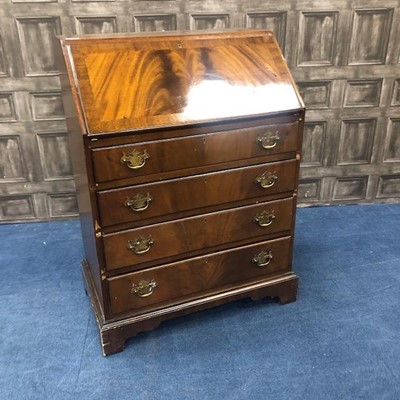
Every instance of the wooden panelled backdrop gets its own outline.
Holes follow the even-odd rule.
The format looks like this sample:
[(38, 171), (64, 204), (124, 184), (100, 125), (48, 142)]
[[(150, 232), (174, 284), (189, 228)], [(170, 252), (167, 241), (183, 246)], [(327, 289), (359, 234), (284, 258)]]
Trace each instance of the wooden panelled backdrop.
[(77, 205), (55, 55), (56, 35), (118, 32), (239, 28), (266, 28), (275, 32), (307, 107), (299, 199), (304, 204), (360, 203), (365, 202), (400, 202), (400, 1), (298, 0), (279, 1), (233, 0), (222, 1), (208, 0), (143, 1), (139, 0), (0, 0), (0, 222), (46, 220), (65, 218), (77, 215)]

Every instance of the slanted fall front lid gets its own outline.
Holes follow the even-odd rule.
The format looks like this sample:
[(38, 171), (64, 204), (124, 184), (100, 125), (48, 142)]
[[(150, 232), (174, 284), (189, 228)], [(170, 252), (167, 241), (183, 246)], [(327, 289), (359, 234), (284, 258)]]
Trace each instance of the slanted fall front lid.
[(61, 39), (70, 76), (71, 83), (77, 87), (82, 115), (85, 121), (87, 133), (92, 134), (188, 124), (299, 109), (304, 107), (296, 91), (288, 69), (272, 33), (265, 31), (240, 31), (234, 32), (148, 35), (98, 36)]

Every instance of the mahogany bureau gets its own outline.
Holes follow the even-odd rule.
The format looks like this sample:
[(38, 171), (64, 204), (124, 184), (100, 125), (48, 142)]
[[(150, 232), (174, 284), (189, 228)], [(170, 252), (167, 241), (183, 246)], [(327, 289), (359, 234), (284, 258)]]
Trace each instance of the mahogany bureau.
[(108, 355), (122, 350), (127, 338), (156, 327), (161, 321), (245, 297), (256, 299), (276, 296), (282, 304), (296, 300), (298, 278), (291, 270), (295, 213), (304, 113), (304, 107), (274, 36), (269, 31), (245, 30), (240, 31), (137, 34), (60, 38), (63, 63), (61, 77), (72, 159), (74, 167), (85, 253), (82, 268), (87, 290), (99, 325), (103, 354)]

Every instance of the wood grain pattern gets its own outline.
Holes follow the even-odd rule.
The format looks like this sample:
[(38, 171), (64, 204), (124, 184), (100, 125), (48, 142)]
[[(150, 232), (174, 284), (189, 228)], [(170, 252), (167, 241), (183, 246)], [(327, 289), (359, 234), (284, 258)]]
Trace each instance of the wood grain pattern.
[[(130, 270), (142, 269), (144, 263), (165, 258), (172, 260), (187, 257), (187, 253), (196, 251), (209, 252), (211, 248), (225, 244), (231, 246), (231, 243), (250, 239), (254, 240), (264, 238), (268, 235), (279, 232), (290, 231), (291, 227), (293, 208), (293, 198), (261, 203), (244, 207), (168, 222), (110, 234), (103, 236), (106, 263), (106, 267), (109, 271), (124, 267), (131, 266)], [(135, 240), (140, 237), (151, 237), (154, 242), (147, 253), (136, 254), (126, 246), (129, 240)], [(263, 212), (270, 213), (274, 215), (271, 225), (262, 227), (253, 218)]]
[(0, 92), (0, 122), (12, 122), (16, 121), (17, 117), (16, 115), (14, 98), (13, 93), (4, 93)]
[(334, 192), (334, 199), (339, 201), (348, 200), (362, 200), (366, 195), (368, 177), (349, 177), (347, 178), (339, 178), (335, 181)]
[(273, 32), (283, 52), (285, 48), (286, 24), (287, 16), (287, 12), (272, 11), (270, 12), (250, 12), (246, 14), (246, 27), (250, 28), (263, 29), (267, 29)]
[(0, 161), (0, 180), (8, 181), (9, 182), (15, 180), (25, 180), (26, 174), (24, 170), (24, 165), (21, 159), (21, 147), (19, 137), (15, 135), (16, 136), (0, 136), (0, 154), (4, 155)]
[(58, 17), (45, 17), (43, 18), (18, 18), (17, 23), (18, 31), (23, 51), (25, 74), (29, 76), (53, 75), (58, 73), (55, 54), (56, 40), (55, 36), (60, 33), (60, 21)]
[(344, 98), (344, 107), (369, 107), (378, 106), (380, 101), (382, 88), (382, 79), (367, 81), (368, 80), (357, 81), (348, 81), (346, 86)]
[(75, 216), (76, 212), (78, 208), (77, 201), (77, 197), (75, 193), (58, 193), (54, 194), (48, 194), (48, 206), (50, 211), (50, 215), (55, 218), (60, 217), (68, 217)]
[(386, 143), (384, 155), (384, 162), (396, 162), (400, 161), (400, 118), (398, 119), (391, 119), (388, 133)]
[(355, 11), (354, 16), (352, 36), (351, 45), (349, 55), (349, 64), (380, 64), (385, 62), (387, 47), (393, 14), (393, 10), (389, 8), (383, 8), (381, 9), (360, 9)]
[(77, 17), (75, 21), (76, 23), (76, 33), (81, 35), (84, 34), (104, 34), (117, 32), (117, 23), (116, 17)]
[(327, 109), (330, 104), (331, 82), (323, 81), (317, 82), (299, 82), (298, 84), (300, 93), (304, 101), (307, 105), (307, 109)]
[(393, 90), (391, 98), (391, 105), (394, 106), (399, 106), (400, 104), (400, 79), (396, 79), (393, 86)]
[[(41, 155), (41, 162), (45, 180), (51, 180), (63, 178), (68, 178), (73, 176), (72, 166), (70, 158), (70, 154), (66, 151), (66, 144), (68, 139), (66, 133), (40, 133), (38, 136), (38, 145)], [(48, 157), (49, 153), (53, 155), (53, 157)], [(59, 145), (61, 141), (62, 145)]]
[(228, 33), (200, 38), (194, 35), (182, 45), (182, 38), (178, 35), (164, 37), (156, 42), (151, 35), (146, 42), (139, 42), (133, 38), (117, 37), (112, 46), (106, 41), (92, 43), (85, 41), (63, 39), (63, 44), (71, 48), (83, 105), (86, 113), (87, 128), (90, 133), (97, 133), (169, 125), (177, 125), (209, 120), (281, 111), (285, 109), (299, 109), (303, 106), (292, 85), (286, 64), (279, 54), (271, 53), (266, 43), (274, 41), (273, 36), (257, 34), (249, 30), (243, 33), (241, 38), (230, 38)]
[(309, 166), (313, 165), (318, 166), (322, 165), (323, 152), (326, 135), (326, 122), (311, 122), (305, 124), (303, 138), (303, 150), (302, 155), (303, 165)]
[(1, 36), (0, 37), (0, 77), (4, 77), (8, 75), (6, 65), (6, 57), (4, 53), (5, 53), (3, 45), (3, 40)]
[(5, 198), (0, 197), (0, 214), (2, 218), (7, 221), (13, 221), (17, 217), (27, 221), (33, 220), (36, 216), (33, 199), (31, 195), (19, 195), (15, 196), (9, 196)]
[(31, 103), (32, 112), (34, 121), (40, 121), (59, 120), (63, 120), (65, 115), (62, 101), (62, 97), (60, 92), (33, 92), (30, 99)]
[(300, 26), (298, 64), (303, 66), (314, 65), (328, 65), (333, 63), (334, 52), (334, 48), (336, 40), (337, 22), (338, 12), (332, 12), (320, 11), (318, 12), (302, 12), (300, 15)]
[(342, 165), (351, 164), (369, 163), (371, 159), (372, 149), (376, 126), (376, 120), (372, 119), (364, 119), (362, 120), (355, 120), (343, 121), (340, 140), (337, 163)]
[[(235, 283), (240, 286), (250, 282), (265, 279), (268, 275), (289, 270), (289, 251), (291, 240), (290, 236), (271, 241), (263, 242), (256, 245), (242, 247), (234, 250), (225, 251), (172, 264), (164, 265), (146, 270), (108, 279), (112, 314), (117, 314), (131, 310), (135, 313), (151, 308), (159, 308), (163, 303), (174, 304), (181, 302), (187, 297), (195, 295), (198, 297), (203, 294), (211, 291), (215, 293), (216, 289), (222, 291), (229, 285), (231, 289)], [(150, 281), (154, 279), (157, 283), (157, 287), (150, 297), (141, 298), (131, 292), (133, 284), (137, 284), (142, 280)], [(252, 261), (253, 257), (261, 251), (271, 251), (274, 256), (266, 267), (259, 267)]]
[(163, 31), (167, 31), (176, 30), (176, 14), (159, 14), (157, 15), (138, 15), (133, 17), (133, 23), (135, 28), (135, 32)]
[[(96, 182), (110, 181), (125, 178), (156, 174), (162, 172), (180, 170), (196, 167), (226, 163), (237, 160), (248, 160), (248, 164), (258, 161), (257, 157), (262, 157), (296, 151), (298, 138), (298, 122), (288, 124), (270, 125), (248, 128), (232, 131), (231, 130), (209, 134), (192, 136), (181, 138), (171, 139), (167, 141), (152, 141), (136, 144), (93, 149), (93, 157), (95, 177)], [(144, 166), (136, 170), (128, 168), (127, 165), (121, 163), (122, 154), (131, 154), (134, 150), (142, 154), (147, 153), (149, 158), (145, 160)], [(271, 136), (278, 135), (277, 140), (272, 142), (273, 148), (265, 148), (256, 140), (264, 135)]]
[[(295, 188), (296, 161), (286, 161), (278, 163), (271, 163), (207, 174), (197, 175), (192, 177), (172, 179), (165, 181), (98, 192), (98, 200), (100, 216), (102, 227), (127, 222), (133, 222), (161, 216), (166, 219), (170, 219), (172, 214), (186, 212), (195, 213), (195, 210), (234, 202), (242, 200), (248, 200), (278, 193), (290, 192)], [(126, 198), (132, 198), (137, 194), (146, 195), (148, 192), (152, 199), (146, 211), (136, 212), (125, 206)], [(278, 178), (272, 187), (264, 189), (254, 180), (265, 172), (274, 172)]]
[(384, 199), (385, 198), (390, 198), (394, 196), (399, 196), (400, 194), (400, 174), (396, 175), (390, 176), (384, 176), (380, 177), (378, 185), (378, 198)]
[[(78, 197), (85, 247), (84, 272), (88, 290), (100, 325), (105, 355), (120, 349), (127, 335), (119, 327), (125, 324), (131, 334), (145, 328), (154, 328), (160, 319), (152, 313), (174, 316), (176, 310), (193, 310), (246, 295), (258, 300), (267, 295), (278, 295), (282, 303), (296, 300), (297, 278), (291, 270), (295, 208), (304, 114), (301, 101), (287, 68), (278, 68), (283, 58), (269, 31), (250, 31), (226, 34), (222, 33), (97, 37), (64, 41), (63, 50), (67, 75), (63, 74), (66, 110), (73, 113), (68, 120), (78, 188)], [(187, 124), (182, 117), (190, 106), (193, 78), (202, 84), (229, 84), (235, 90), (243, 86), (242, 97), (250, 96), (250, 112), (239, 111), (228, 120), (223, 107), (212, 107), (213, 93), (204, 92), (197, 113), (202, 112), (207, 124), (198, 124), (194, 116)], [(258, 90), (277, 88), (276, 96), (269, 99), (285, 109), (277, 114), (276, 105), (270, 106)], [(86, 131), (95, 115), (94, 123), (111, 131), (96, 134)], [(295, 110), (285, 95), (285, 86), (289, 86), (297, 104)], [(120, 121), (126, 123), (129, 130), (114, 132)], [(110, 329), (111, 335), (103, 334), (103, 325), (118, 324)], [(159, 128), (151, 125), (152, 117), (165, 122)], [(58, 200), (54, 195), (49, 204), (55, 208)], [(124, 91), (134, 89), (140, 93), (127, 95)], [(69, 203), (65, 194), (62, 205)], [(222, 93), (226, 99), (233, 93)], [(71, 109), (74, 100), (76, 112)]]

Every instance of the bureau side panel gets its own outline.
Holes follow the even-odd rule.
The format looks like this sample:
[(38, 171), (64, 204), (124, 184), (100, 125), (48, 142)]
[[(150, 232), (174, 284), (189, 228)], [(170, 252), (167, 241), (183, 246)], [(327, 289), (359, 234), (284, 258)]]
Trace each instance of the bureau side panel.
[(294, 200), (293, 202), (292, 225), (291, 233), (292, 239), (290, 253), (290, 262), (292, 266), (294, 248), (295, 228), (296, 218), (296, 214), (298, 195), (298, 189), (300, 172), (300, 168), (303, 138), (304, 125), (305, 113), (305, 109), (303, 109), (300, 114), (298, 127), (296, 159), (297, 160), (296, 165), (295, 182), (295, 186), (293, 196)]
[(83, 240), (85, 256), (93, 283), (99, 301), (104, 311), (104, 305), (102, 299), (102, 283), (100, 273), (100, 265), (98, 257), (98, 247), (101, 246), (100, 239), (96, 239), (95, 230), (95, 224), (96, 206), (90, 192), (90, 174), (87, 173), (90, 168), (87, 151), (85, 151), (83, 118), (80, 114), (76, 90), (70, 83), (72, 71), (70, 65), (66, 64), (67, 55), (62, 53), (66, 51), (64, 47), (59, 53), (58, 59), (60, 74), (60, 79), (68, 133), (70, 150), (74, 174)]

